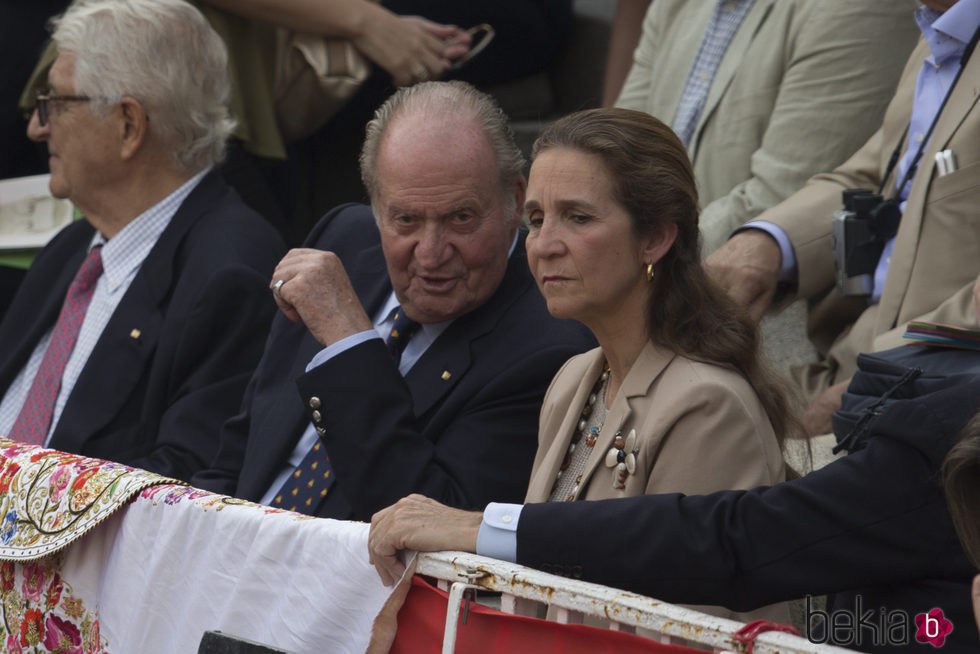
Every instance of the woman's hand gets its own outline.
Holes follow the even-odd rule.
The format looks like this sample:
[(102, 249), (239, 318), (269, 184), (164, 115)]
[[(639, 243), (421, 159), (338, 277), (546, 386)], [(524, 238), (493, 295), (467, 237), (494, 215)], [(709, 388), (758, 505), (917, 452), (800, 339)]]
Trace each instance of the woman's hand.
[(365, 22), (363, 31), (353, 39), (353, 43), (360, 52), (391, 74), (394, 84), (404, 86), (431, 79), (438, 79), (448, 68), (452, 60), (461, 56), (469, 50), (471, 39), (470, 35), (458, 27), (438, 24), (417, 16), (399, 16), (381, 7), (377, 7), (378, 11), (373, 19)]
[(443, 25), (415, 16), (400, 16), (369, 0), (248, 0), (201, 0), (235, 14), (286, 27), (293, 30), (349, 39), (361, 53), (391, 74), (395, 85), (403, 86), (430, 79), (436, 79), (446, 71), (451, 61), (460, 57), (469, 51), (472, 38), (466, 31), (454, 26)]

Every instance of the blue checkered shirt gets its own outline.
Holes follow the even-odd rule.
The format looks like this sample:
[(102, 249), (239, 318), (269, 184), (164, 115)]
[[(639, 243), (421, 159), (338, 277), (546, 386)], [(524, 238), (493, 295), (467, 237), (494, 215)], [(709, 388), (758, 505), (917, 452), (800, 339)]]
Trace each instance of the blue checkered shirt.
[(713, 79), (734, 36), (753, 4), (754, 0), (719, 0), (706, 29), (687, 80), (672, 127), (687, 148), (690, 144), (704, 108)]

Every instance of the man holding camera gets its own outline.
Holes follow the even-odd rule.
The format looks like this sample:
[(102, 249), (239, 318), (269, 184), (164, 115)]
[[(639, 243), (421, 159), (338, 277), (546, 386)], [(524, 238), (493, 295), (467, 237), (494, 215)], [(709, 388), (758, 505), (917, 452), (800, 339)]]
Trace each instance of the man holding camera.
[[(908, 321), (930, 321), (965, 327), (975, 326), (975, 308), (972, 290), (980, 278), (980, 56), (973, 53), (980, 27), (980, 0), (927, 0), (914, 15), (924, 36), (910, 57), (881, 127), (861, 149), (832, 173), (814, 176), (804, 188), (739, 231), (705, 263), (714, 278), (758, 320), (775, 301), (798, 296), (810, 299), (809, 335), (823, 359), (792, 371), (809, 406), (803, 420), (811, 436), (831, 432), (830, 417), (856, 368), (857, 354), (900, 346)], [(842, 209), (842, 193), (849, 189), (865, 189), (880, 196), (855, 198), (853, 192)], [(837, 288), (838, 276), (847, 295)]]

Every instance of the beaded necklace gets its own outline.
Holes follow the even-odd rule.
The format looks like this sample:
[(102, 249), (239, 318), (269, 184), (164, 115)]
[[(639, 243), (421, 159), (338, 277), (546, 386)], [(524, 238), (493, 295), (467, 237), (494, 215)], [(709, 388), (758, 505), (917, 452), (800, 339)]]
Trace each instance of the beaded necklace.
[[(550, 495), (550, 501), (573, 501), (579, 490), (586, 462), (602, 428), (606, 412), (603, 398), (610, 374), (609, 364), (604, 364), (602, 372), (593, 387), (582, 410), (582, 414), (570, 441), (568, 449), (557, 474)], [(567, 473), (577, 475), (574, 480), (563, 478)], [(576, 453), (582, 441), (588, 450), (581, 449)]]

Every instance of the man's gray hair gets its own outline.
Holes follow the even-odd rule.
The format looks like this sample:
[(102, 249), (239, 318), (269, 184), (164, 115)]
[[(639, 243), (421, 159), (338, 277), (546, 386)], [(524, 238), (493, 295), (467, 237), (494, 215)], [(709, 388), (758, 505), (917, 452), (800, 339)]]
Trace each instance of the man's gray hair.
[[(495, 155), (500, 186), (511, 204), (515, 202), (511, 190), (516, 177), (522, 175), (525, 164), (525, 158), (516, 144), (506, 115), (492, 97), (461, 81), (427, 82), (399, 89), (376, 111), (374, 117), (366, 126), (366, 134), (360, 157), (361, 177), (373, 204), (378, 200), (379, 182), (377, 174), (377, 158), (386, 131), (399, 116), (417, 113), (453, 117), (470, 115), (482, 128)], [(507, 206), (508, 213), (513, 211), (516, 207)]]
[(53, 20), (53, 38), (60, 52), (75, 58), (74, 79), (75, 93), (92, 96), (91, 111), (104, 117), (124, 96), (137, 100), (146, 111), (151, 129), (172, 152), (177, 168), (185, 172), (195, 172), (223, 160), (226, 140), (234, 127), (227, 108), (230, 86), (226, 49), (220, 37), (196, 8), (181, 0), (80, 0), (72, 5), (64, 15)]

